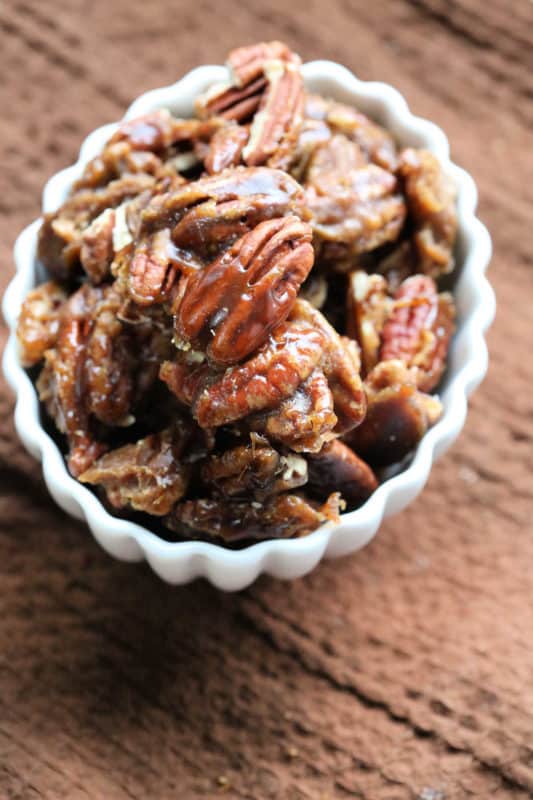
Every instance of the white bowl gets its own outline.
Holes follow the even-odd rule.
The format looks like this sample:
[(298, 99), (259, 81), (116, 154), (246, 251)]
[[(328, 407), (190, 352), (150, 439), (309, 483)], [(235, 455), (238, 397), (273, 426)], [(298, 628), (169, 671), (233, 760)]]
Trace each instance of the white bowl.
[[(241, 590), (263, 572), (285, 579), (299, 577), (313, 569), (324, 556), (335, 557), (361, 549), (375, 534), (383, 518), (403, 509), (416, 497), (426, 483), (433, 461), (451, 445), (464, 425), (468, 397), (485, 375), (488, 361), (484, 333), (492, 321), (496, 305), (493, 292), (484, 275), (491, 255), (491, 242), (487, 230), (475, 216), (477, 193), (472, 177), (449, 160), (449, 147), (445, 134), (433, 123), (412, 115), (400, 93), (385, 83), (360, 81), (344, 67), (328, 61), (315, 61), (302, 66), (306, 88), (354, 105), (387, 127), (401, 144), (427, 148), (437, 155), (457, 186), (459, 227), (457, 251), (460, 273), (455, 288), (459, 324), (451, 350), (447, 375), (441, 394), (444, 410), (441, 420), (424, 436), (408, 469), (383, 483), (361, 508), (343, 515), (339, 524), (328, 524), (304, 538), (289, 540), (268, 540), (235, 551), (203, 541), (167, 542), (140, 525), (111, 516), (94, 494), (68, 474), (62, 454), (41, 425), (36, 390), (20, 363), (15, 330), (20, 308), (27, 292), (39, 282), (36, 250), (39, 219), (19, 234), (14, 250), (17, 272), (4, 296), (3, 311), (11, 330), (3, 361), (5, 376), (16, 394), (15, 425), (23, 444), (35, 458), (42, 460), (44, 479), (55, 501), (72, 516), (86, 520), (97, 541), (112, 555), (125, 561), (147, 560), (157, 574), (170, 583), (182, 584), (202, 575), (222, 590)], [(178, 116), (190, 116), (194, 97), (216, 81), (227, 79), (226, 67), (206, 66), (194, 70), (174, 85), (148, 92), (136, 99), (125, 116), (129, 118), (165, 106)], [(93, 131), (82, 145), (78, 162), (52, 177), (43, 190), (43, 211), (52, 212), (66, 199), (71, 183), (81, 175), (85, 163), (99, 152), (118, 124), (110, 124)]]

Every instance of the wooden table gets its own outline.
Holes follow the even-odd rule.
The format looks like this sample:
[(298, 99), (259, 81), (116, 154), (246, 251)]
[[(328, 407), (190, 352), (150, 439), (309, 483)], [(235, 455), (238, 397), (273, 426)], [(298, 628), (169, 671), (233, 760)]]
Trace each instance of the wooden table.
[(0, 799), (102, 798), (106, 800), (216, 797), (297, 800), (353, 797), (380, 800), (531, 797), (533, 793), (533, 675), (532, 384), (533, 200), (531, 130), (533, 122), (532, 5), (529, 1), (431, 0), (243, 2), (173, 1), (8, 0), (0, 11), (0, 239), (3, 286), (12, 274), (11, 248), (16, 232), (38, 214), (40, 191), (48, 176), (74, 159), (81, 139), (95, 126), (118, 118), (137, 93), (172, 81), (196, 64), (221, 61), (229, 47), (261, 38), (285, 38), (306, 60), (324, 56), (344, 63), (363, 78), (390, 81), (404, 93), (415, 112), (434, 119), (450, 134), (453, 157), (477, 177), (481, 196), (480, 212), (494, 236), (495, 254), (490, 274), (500, 300), (498, 318), (489, 338), (492, 358), (489, 376), (473, 400), (466, 429), (451, 453), (438, 464), (423, 495), (405, 512), (386, 523), (372, 545), (356, 556), (324, 564), (307, 578), (289, 584), (263, 578), (247, 592), (224, 596), (203, 582), (177, 589), (164, 585), (144, 566), (123, 565), (103, 554), (85, 528), (60, 512), (48, 497), (37, 466), (17, 442), (11, 421), (12, 397), (4, 383), (0, 390)]

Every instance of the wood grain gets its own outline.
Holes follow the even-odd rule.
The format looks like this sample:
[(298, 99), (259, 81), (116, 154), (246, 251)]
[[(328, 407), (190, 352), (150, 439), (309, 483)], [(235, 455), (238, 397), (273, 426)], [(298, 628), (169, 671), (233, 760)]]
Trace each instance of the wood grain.
[(500, 302), (498, 316), (490, 337), (490, 374), (473, 401), (466, 428), (458, 444), (435, 468), (425, 492), (406, 512), (386, 523), (373, 543), (358, 556), (326, 563), (305, 579), (287, 584), (264, 578), (243, 594), (223, 596), (204, 583), (176, 589), (161, 584), (146, 567), (118, 564), (100, 550), (84, 527), (61, 513), (48, 497), (37, 466), (16, 441), (11, 420), (12, 398), (4, 383), (0, 384), (0, 799), (103, 798), (113, 800), (218, 797), (295, 800), (355, 797), (370, 800), (449, 800), (453, 798), (525, 798), (533, 796), (533, 564), (531, 303), (533, 299), (532, 153), (533, 91), (533, 5), (527, 0), (384, 0), (378, 3), (309, 0), (211, 3), (55, 0), (10, 0), (0, 8), (0, 251), (2, 288), (12, 272), (11, 249), (16, 232), (38, 214), (40, 193), (46, 177), (74, 159), (81, 140), (95, 126), (117, 118), (138, 93), (172, 81), (196, 64), (221, 61), (229, 47), (260, 38), (283, 38), (307, 60), (321, 56), (341, 61), (362, 77), (390, 81), (404, 93), (414, 111), (437, 121), (450, 135), (453, 157), (475, 175), (480, 191), (480, 213), (494, 237), (495, 253), (490, 273)]

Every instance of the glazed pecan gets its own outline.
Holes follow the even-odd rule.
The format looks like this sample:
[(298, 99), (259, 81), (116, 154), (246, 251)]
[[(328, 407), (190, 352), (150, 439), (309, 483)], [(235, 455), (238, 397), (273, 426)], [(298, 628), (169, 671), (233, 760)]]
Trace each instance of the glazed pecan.
[(201, 471), (201, 477), (205, 484), (213, 487), (216, 494), (225, 497), (245, 497), (260, 501), (272, 495), (303, 486), (307, 481), (307, 463), (302, 457), (289, 454), (284, 456), (274, 449), (265, 438), (252, 433), (250, 443), (236, 446), (219, 454), (211, 455), (203, 465)]
[(53, 281), (49, 281), (33, 289), (26, 297), (21, 309), (17, 327), (17, 336), (21, 350), (21, 361), (24, 367), (32, 366), (42, 360), (46, 351), (55, 345), (59, 331), (62, 309), (67, 297), (66, 293), (60, 285)]
[(357, 110), (346, 105), (314, 96), (306, 102), (306, 115), (314, 115), (315, 119), (320, 118), (325, 119), (332, 132), (342, 134), (359, 145), (368, 160), (387, 170), (392, 171), (396, 169), (398, 159), (395, 144), (392, 136), (382, 127)]
[(325, 375), (320, 369), (315, 369), (308, 379), (301, 383), (293, 395), (286, 399), (275, 409), (265, 414), (253, 415), (246, 421), (251, 429), (262, 432), (271, 440), (282, 443), (295, 452), (319, 452), (324, 444), (333, 438), (337, 422), (337, 417), (334, 412), (334, 400)]
[[(184, 218), (187, 212), (208, 201), (214, 201), (214, 205), (209, 206), (212, 217), (218, 217), (219, 205), (230, 201), (248, 201), (249, 211), (253, 213), (255, 203), (260, 203), (262, 210), (262, 219), (278, 217), (290, 212), (297, 213), (303, 207), (303, 192), (298, 183), (283, 171), (261, 167), (240, 167), (186, 184), (177, 190), (154, 197), (142, 215), (142, 233), (168, 227), (172, 229)], [(253, 226), (262, 220), (254, 218)], [(244, 231), (240, 228), (239, 235)]]
[(221, 539), (226, 542), (234, 542), (245, 539), (286, 538), (306, 535), (328, 521), (338, 522), (340, 499), (338, 492), (331, 496), (323, 505), (316, 508), (303, 497), (296, 494), (286, 493), (267, 498), (264, 502), (207, 498), (190, 500), (177, 504), (165, 519), (165, 524), (172, 530), (183, 536), (191, 537), (208, 536)]
[(185, 450), (191, 440), (191, 421), (178, 420), (173, 426), (159, 433), (152, 434), (133, 444), (128, 444), (105, 454), (91, 465), (92, 466), (78, 477), (81, 482), (99, 485), (104, 489), (108, 500), (113, 507), (121, 509), (128, 508), (158, 516), (162, 516), (170, 512), (172, 506), (184, 496), (188, 486), (191, 468), (182, 458)]
[(108, 208), (97, 217), (93, 221), (84, 231), (81, 238), (80, 260), (83, 268), (94, 284), (99, 284), (108, 277), (112, 261), (115, 253), (113, 239), (116, 213), (115, 209)]
[(264, 73), (265, 65), (273, 61), (280, 61), (284, 63), (291, 63), (297, 65), (301, 63), (299, 57), (283, 43), (278, 41), (260, 43), (235, 49), (228, 54), (227, 64), (231, 71), (234, 84), (241, 87), (251, 82)]
[(212, 138), (204, 160), (204, 164), (206, 169), (209, 174), (215, 174), (220, 172), (229, 167), (237, 166), (240, 162), (243, 149), (248, 140), (249, 132), (246, 127), (236, 124), (228, 124), (217, 131)]
[(335, 134), (317, 145), (309, 159), (305, 175), (305, 182), (314, 183), (324, 175), (337, 174), (346, 175), (352, 170), (366, 166), (367, 161), (361, 149), (357, 144), (341, 134)]
[(292, 216), (263, 222), (239, 239), (232, 247), (205, 269), (189, 277), (176, 313), (176, 330), (179, 337), (190, 342), (196, 348), (206, 350), (209, 359), (215, 363), (226, 365), (241, 361), (254, 351), (266, 340), (273, 329), (288, 316), (300, 287), (312, 266), (314, 257), (309, 226)]
[(182, 402), (192, 405), (193, 415), (202, 427), (209, 428), (229, 424), (253, 413), (276, 407), (285, 399), (293, 395), (299, 385), (306, 380), (322, 357), (324, 342), (322, 334), (304, 322), (295, 321), (280, 324), (268, 340), (250, 359), (223, 372), (217, 372), (204, 363), (186, 363), (187, 353), (181, 355), (177, 361), (163, 363), (160, 373), (161, 378)]
[(269, 61), (264, 68), (268, 85), (251, 125), (249, 140), (242, 152), (243, 161), (248, 165), (255, 166), (265, 164), (274, 167), (287, 169), (292, 160), (303, 118), (304, 95), (303, 82), (299, 68), (294, 62)]
[(132, 337), (119, 318), (119, 314), (124, 302), (123, 296), (113, 285), (105, 287), (93, 310), (91, 320), (86, 322), (86, 330), (90, 329), (87, 335), (83, 362), (85, 402), (88, 411), (103, 423), (112, 426), (119, 426), (131, 424), (132, 420), (130, 416), (134, 385), (134, 373), (137, 355)]
[(286, 398), (292, 395), (300, 383), (307, 379), (322, 355), (323, 339), (320, 333), (299, 322), (289, 322), (280, 324), (271, 337), (248, 361), (226, 370), (220, 377), (213, 380), (197, 394), (193, 406), (194, 415), (202, 427), (214, 427), (232, 422), (252, 413), (274, 407)]
[(444, 370), (450, 341), (454, 326), (454, 305), (451, 296), (447, 294), (438, 294), (434, 281), (428, 276), (414, 275), (403, 282), (395, 294), (393, 308), (383, 328), (380, 355), (381, 360), (401, 359), (408, 366), (416, 369), (417, 383), (421, 390), (430, 391), (437, 385)]
[(323, 174), (306, 188), (306, 202), (311, 218), (311, 224), (317, 239), (320, 255), (326, 260), (341, 261), (336, 267), (341, 268), (346, 260), (350, 266), (353, 256), (370, 251), (388, 242), (396, 240), (405, 221), (406, 211), (404, 200), (399, 192), (396, 177), (376, 165), (370, 164), (344, 174), (336, 172)]
[(273, 61), (300, 65), (300, 59), (281, 42), (274, 41), (235, 49), (229, 53), (227, 63), (230, 73), (230, 80), (216, 84), (196, 99), (195, 107), (199, 117), (204, 118), (216, 115), (241, 122), (251, 118), (259, 106), (264, 91), (267, 86), (267, 78), (265, 74), (265, 66)]
[(138, 241), (129, 265), (128, 273), (128, 286), (131, 296), (135, 302), (142, 306), (161, 302), (167, 298), (176, 278), (176, 268), (171, 259), (172, 254), (170, 234), (170, 230), (164, 228)]
[(453, 182), (445, 175), (438, 159), (431, 152), (424, 150), (406, 149), (401, 153), (399, 173), (403, 179), (408, 210), (414, 224), (414, 232), (413, 239), (417, 255), (418, 270), (433, 277), (452, 271), (454, 266), (453, 249), (457, 232), (456, 191)]
[(438, 398), (420, 392), (417, 387), (415, 371), (408, 369), (402, 361), (394, 360), (380, 362), (366, 378), (365, 384), (368, 400), (368, 409), (364, 422), (346, 437), (348, 444), (363, 458), (377, 468), (397, 463), (407, 456), (416, 446), (428, 428), (436, 422), (442, 413), (442, 407)]
[(96, 442), (91, 432), (85, 392), (85, 369), (86, 346), (92, 323), (92, 317), (95, 308), (102, 295), (100, 290), (84, 285), (65, 304), (58, 335), (56, 346), (45, 353), (45, 364), (37, 383), (40, 398), (61, 432), (66, 434), (70, 450), (68, 461), (69, 469), (74, 476), (81, 474), (106, 448), (100, 443)]
[(381, 336), (385, 322), (389, 314), (392, 302), (387, 293), (388, 285), (384, 277), (376, 274), (370, 275), (363, 271), (358, 270), (351, 273), (348, 277), (347, 306), (347, 321), (346, 326), (347, 334), (358, 341), (361, 347), (363, 365), (365, 373), (371, 370), (378, 361), (381, 343)]
[(154, 175), (158, 178), (186, 171), (200, 162), (194, 152), (199, 143), (207, 144), (215, 132), (224, 124), (223, 120), (215, 119), (204, 121), (191, 119), (187, 120), (176, 119), (165, 109), (159, 109), (139, 117), (123, 122), (115, 133), (106, 144), (101, 153), (88, 163), (81, 178), (74, 185), (74, 190), (100, 187), (112, 180), (128, 174), (143, 173)]
[(334, 400), (334, 411), (337, 418), (335, 433), (342, 434), (361, 423), (366, 411), (366, 400), (360, 375), (360, 357), (357, 343), (345, 337), (341, 337), (321, 313), (307, 302), (298, 298), (291, 313), (290, 320), (298, 320), (309, 325), (323, 337), (324, 345), (319, 365), (326, 377)]
[(67, 278), (78, 266), (83, 242), (82, 235), (91, 222), (108, 209), (116, 208), (126, 200), (134, 197), (155, 186), (155, 181), (152, 176), (140, 174), (123, 177), (119, 180), (112, 181), (103, 188), (79, 191), (67, 200), (56, 212), (45, 215), (39, 234), (38, 249), (38, 257), (51, 274), (60, 279)]
[(355, 508), (365, 502), (378, 486), (377, 478), (368, 464), (359, 457), (345, 444), (339, 440), (335, 440), (324, 446), (318, 454), (311, 455), (308, 460), (309, 476), (308, 488), (315, 496), (323, 498), (333, 491), (338, 491), (349, 507)]

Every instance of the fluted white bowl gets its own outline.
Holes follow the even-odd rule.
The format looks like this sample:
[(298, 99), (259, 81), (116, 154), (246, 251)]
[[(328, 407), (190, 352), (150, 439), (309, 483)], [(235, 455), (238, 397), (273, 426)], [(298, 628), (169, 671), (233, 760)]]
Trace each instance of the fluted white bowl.
[[(454, 442), (465, 421), (468, 397), (485, 375), (488, 360), (484, 334), (494, 317), (495, 296), (484, 274), (491, 255), (491, 240), (485, 227), (476, 217), (477, 191), (471, 176), (450, 161), (448, 139), (438, 126), (411, 113), (403, 97), (391, 86), (378, 82), (363, 82), (337, 63), (316, 60), (302, 66), (307, 89), (353, 104), (389, 129), (400, 144), (426, 148), (436, 154), (457, 186), (459, 228), (457, 250), (459, 274), (454, 290), (458, 313), (458, 324), (449, 359), (449, 369), (440, 395), (445, 410), (439, 422), (424, 436), (408, 468), (382, 484), (361, 508), (343, 515), (339, 524), (327, 524), (306, 537), (289, 540), (268, 540), (234, 551), (215, 544), (197, 541), (168, 542), (138, 524), (112, 516), (94, 494), (68, 474), (61, 451), (41, 425), (37, 392), (21, 365), (15, 331), (22, 302), (27, 294), (42, 278), (36, 256), (37, 234), (42, 220), (36, 220), (20, 234), (13, 249), (17, 271), (4, 296), (3, 311), (11, 332), (2, 361), (6, 378), (16, 394), (15, 425), (23, 444), (34, 457), (41, 460), (45, 482), (55, 501), (74, 518), (85, 519), (95, 538), (113, 557), (128, 561), (146, 559), (161, 579), (180, 585), (202, 575), (223, 590), (238, 590), (248, 586), (261, 572), (285, 579), (299, 577), (313, 569), (322, 558), (345, 555), (363, 547), (375, 534), (383, 518), (404, 509), (419, 493), (426, 482), (433, 462)], [(225, 66), (204, 66), (194, 70), (173, 85), (145, 93), (132, 104), (126, 115), (128, 119), (160, 107), (169, 108), (176, 116), (190, 116), (195, 96), (214, 82), (228, 78)], [(98, 128), (84, 140), (77, 163), (51, 177), (43, 191), (43, 212), (53, 211), (64, 201), (74, 180), (81, 175), (84, 165), (99, 152), (119, 123)]]

